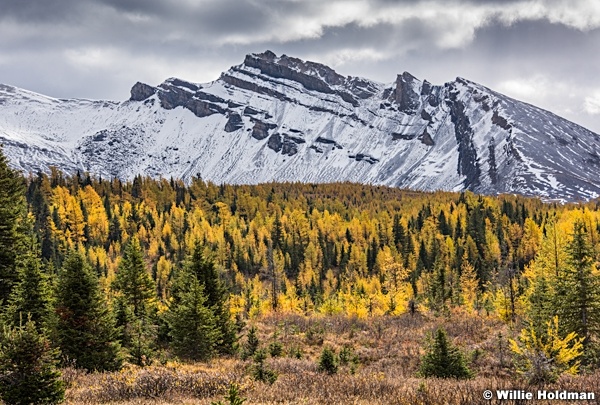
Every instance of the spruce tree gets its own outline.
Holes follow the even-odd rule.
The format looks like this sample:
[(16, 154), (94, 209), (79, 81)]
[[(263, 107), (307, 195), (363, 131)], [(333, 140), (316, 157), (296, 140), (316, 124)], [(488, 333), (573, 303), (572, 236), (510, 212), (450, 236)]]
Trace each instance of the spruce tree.
[(57, 338), (64, 356), (69, 360), (75, 361), (75, 366), (92, 371), (116, 370), (120, 368), (122, 362), (116, 326), (100, 288), (97, 278), (89, 265), (79, 253), (71, 252), (65, 260), (60, 276), (57, 292), (56, 312), (60, 315), (57, 324)]
[(554, 293), (547, 277), (543, 274), (537, 274), (532, 281), (532, 289), (527, 298), (529, 306), (529, 310), (527, 313), (527, 317), (531, 324), (531, 327), (538, 336), (542, 336), (546, 333), (547, 327), (547, 323), (553, 316), (556, 310), (554, 300)]
[(213, 261), (204, 257), (202, 244), (196, 243), (194, 250), (188, 265), (188, 270), (199, 282), (203, 287), (207, 298), (206, 305), (210, 308), (214, 315), (216, 324), (220, 332), (220, 338), (216, 349), (221, 353), (231, 354), (235, 352), (237, 337), (235, 325), (231, 319), (227, 302), (228, 297), (227, 292), (220, 279), (217, 270)]
[(432, 341), (429, 345), (426, 354), (421, 358), (420, 373), (422, 377), (427, 377), (467, 379), (472, 377), (472, 373), (467, 366), (465, 358), (461, 352), (449, 342), (445, 331), (441, 328), (436, 331)]
[(572, 241), (567, 245), (568, 263), (560, 276), (558, 290), (564, 294), (558, 297), (559, 303), (558, 315), (567, 333), (576, 332), (579, 337), (583, 338), (584, 354), (582, 364), (587, 364), (591, 359), (593, 338), (597, 336), (600, 331), (600, 280), (594, 272), (594, 251), (584, 224), (578, 220), (574, 225), (574, 231)]
[(330, 375), (336, 374), (338, 370), (338, 359), (334, 351), (330, 347), (325, 347), (322, 351), (319, 359), (318, 366), (318, 370), (326, 373)]
[(0, 398), (6, 405), (57, 404), (64, 400), (65, 384), (60, 380), (61, 375), (58, 369), (58, 350), (52, 348), (51, 344), (44, 334), (39, 332), (33, 321), (29, 320), (22, 326), (6, 328), (0, 333)]
[(252, 377), (257, 381), (266, 382), (264, 383), (273, 384), (277, 380), (278, 374), (274, 371), (270, 369), (265, 366), (265, 361), (267, 357), (266, 351), (264, 349), (260, 349), (255, 352), (253, 359), (253, 364), (251, 368)]
[(17, 261), (17, 272), (19, 281), (13, 288), (4, 316), (6, 324), (14, 326), (19, 326), (22, 319), (29, 319), (46, 332), (50, 331), (54, 325), (56, 319), (53, 306), (53, 297), (52, 284), (49, 275), (42, 271), (42, 266), (39, 259), (31, 253), (27, 253)]
[(116, 300), (116, 309), (117, 325), (121, 331), (121, 340), (124, 347), (128, 350), (132, 362), (139, 365), (143, 365), (148, 363), (153, 354), (157, 336), (157, 327), (155, 322), (156, 312), (155, 285), (145, 266), (142, 249), (137, 239), (133, 238), (126, 247), (122, 258), (117, 270), (116, 276), (112, 286), (117, 295)]
[(260, 346), (260, 342), (257, 335), (257, 328), (253, 325), (249, 330), (246, 338), (246, 342), (243, 347), (241, 355), (244, 360), (253, 356)]
[(155, 287), (154, 282), (147, 270), (144, 262), (142, 249), (137, 239), (133, 238), (126, 246), (113, 283), (113, 288), (122, 294), (126, 303), (132, 307), (134, 315), (138, 317), (148, 313), (154, 305), (155, 291)]
[(207, 299), (204, 293), (204, 286), (192, 275), (185, 271), (178, 276), (176, 294), (167, 314), (166, 318), (170, 328), (170, 336), (172, 340), (172, 347), (175, 354), (180, 357), (187, 360), (205, 361), (212, 357), (221, 334), (216, 324), (214, 314), (211, 309), (206, 306)]
[(26, 220), (26, 206), (23, 179), (16, 171), (11, 169), (8, 164), (0, 146), (0, 305), (6, 305), (11, 292), (17, 280), (17, 276), (16, 265), (17, 259), (24, 250), (24, 228)]

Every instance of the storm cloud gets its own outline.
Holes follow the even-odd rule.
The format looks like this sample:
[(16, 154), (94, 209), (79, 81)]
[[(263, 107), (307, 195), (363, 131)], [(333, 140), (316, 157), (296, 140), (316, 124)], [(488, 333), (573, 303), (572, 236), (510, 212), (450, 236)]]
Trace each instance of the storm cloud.
[(131, 85), (137, 81), (155, 84), (174, 76), (197, 82), (212, 81), (231, 66), (241, 63), (245, 54), (269, 50), (328, 64), (344, 75), (362, 76), (383, 82), (392, 82), (397, 74), (406, 71), (434, 83), (442, 83), (458, 76), (472, 80), (513, 97), (541, 106), (600, 133), (600, 51), (600, 2), (553, 0), (400, 0), (211, 0), (1, 0), (0, 27), (0, 82), (59, 97), (126, 99)]

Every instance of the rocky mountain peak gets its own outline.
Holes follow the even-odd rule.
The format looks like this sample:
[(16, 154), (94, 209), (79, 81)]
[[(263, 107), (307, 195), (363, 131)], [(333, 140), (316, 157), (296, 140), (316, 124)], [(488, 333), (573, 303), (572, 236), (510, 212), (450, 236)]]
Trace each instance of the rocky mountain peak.
[(244, 61), (245, 66), (257, 69), (264, 75), (268, 76), (275, 79), (284, 79), (294, 81), (300, 83), (308, 90), (317, 91), (323, 93), (335, 93), (331, 86), (339, 86), (344, 84), (345, 78), (327, 66), (318, 63), (306, 61), (296, 58), (284, 55), (277, 57), (272, 51), (267, 51), (263, 53), (247, 55)]
[(131, 178), (138, 174), (188, 179), (196, 175), (218, 183), (250, 183), (274, 181), (305, 181), (314, 182), (355, 181), (426, 190), (470, 190), (482, 193), (519, 193), (566, 200), (594, 198), (600, 195), (597, 179), (600, 174), (600, 136), (548, 112), (502, 95), (476, 83), (460, 78), (442, 85), (435, 85), (404, 71), (389, 85), (358, 77), (345, 77), (325, 65), (267, 51), (246, 56), (242, 64), (234, 66), (210, 83), (200, 84), (172, 77), (156, 86), (138, 82), (131, 89), (131, 99), (122, 103), (103, 101), (54, 99), (0, 84), (0, 140), (13, 165), (27, 172), (59, 167), (68, 172), (85, 171), (104, 176)]
[(417, 78), (406, 71), (397, 76), (393, 98), (396, 103), (398, 103), (400, 110), (406, 113), (414, 113), (418, 108), (420, 103), (421, 83)]
[(329, 85), (334, 86), (343, 85), (346, 78), (338, 73), (333, 69), (323, 64), (315, 62), (307, 61), (297, 58), (288, 56), (284, 54), (279, 57), (271, 51), (268, 50), (262, 53), (247, 55), (244, 62), (245, 65), (258, 68), (266, 74), (270, 71), (276, 71), (276, 67), (266, 68), (266, 65), (276, 65), (282, 67), (278, 72), (287, 74), (285, 78), (289, 78), (294, 75), (289, 71), (294, 71), (305, 75), (317, 77)]
[(145, 100), (153, 95), (157, 92), (156, 88), (147, 84), (140, 82), (136, 82), (130, 91), (131, 96), (130, 99), (132, 101), (141, 101)]

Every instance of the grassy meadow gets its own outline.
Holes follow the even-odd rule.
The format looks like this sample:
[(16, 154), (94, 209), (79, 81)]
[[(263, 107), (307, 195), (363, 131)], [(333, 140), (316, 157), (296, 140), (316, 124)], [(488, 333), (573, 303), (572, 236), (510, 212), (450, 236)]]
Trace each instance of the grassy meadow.
[[(268, 346), (275, 339), (283, 345), (281, 357), (268, 357), (266, 366), (279, 376), (273, 385), (253, 380), (250, 373), (252, 361), (235, 358), (218, 358), (206, 363), (180, 363), (169, 361), (165, 364), (142, 368), (130, 366), (113, 373), (88, 373), (68, 368), (63, 370), (63, 377), (67, 383), (66, 404), (211, 404), (224, 398), (230, 384), (237, 384), (246, 404), (407, 404), (520, 404), (518, 400), (484, 400), (482, 394), (485, 389), (522, 389), (534, 392), (538, 389), (580, 391), (588, 391), (598, 386), (600, 375), (598, 371), (577, 376), (561, 376), (558, 382), (541, 386), (527, 386), (516, 373), (507, 339), (515, 334), (504, 323), (492, 318), (455, 313), (445, 319), (418, 314), (362, 320), (343, 317), (303, 317), (295, 315), (271, 315), (255, 322), (261, 346)], [(418, 368), (426, 336), (440, 326), (446, 329), (450, 338), (468, 356), (475, 378), (468, 380), (418, 378)], [(332, 348), (339, 354), (346, 346), (357, 359), (340, 366), (338, 373), (332, 376), (318, 371), (318, 358), (323, 346)], [(600, 403), (598, 399), (594, 401), (579, 401), (575, 403)], [(533, 401), (540, 404), (565, 401)]]

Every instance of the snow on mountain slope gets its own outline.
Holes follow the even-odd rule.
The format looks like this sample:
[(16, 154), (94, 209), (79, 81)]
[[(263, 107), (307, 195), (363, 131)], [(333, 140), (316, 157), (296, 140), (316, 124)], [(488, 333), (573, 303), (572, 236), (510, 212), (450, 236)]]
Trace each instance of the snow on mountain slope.
[(0, 141), (13, 166), (29, 173), (55, 166), (69, 172), (86, 171), (106, 177), (131, 178), (137, 174), (188, 179), (196, 174), (218, 183), (256, 183), (270, 181), (293, 181), (316, 182), (350, 181), (404, 187), (422, 190), (470, 190), (483, 193), (516, 193), (568, 200), (593, 198), (600, 195), (600, 136), (549, 112), (512, 99), (472, 82), (459, 78), (442, 86), (433, 85), (404, 72), (393, 83), (383, 84), (360, 78), (342, 76), (326, 66), (268, 52), (246, 56), (243, 64), (233, 67), (212, 83), (196, 84), (173, 78), (156, 87), (140, 83), (133, 86), (130, 100), (122, 102), (53, 99), (6, 85), (0, 85)]

